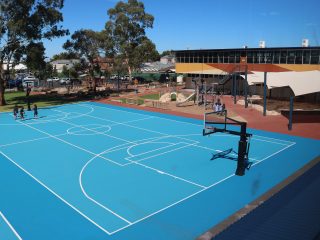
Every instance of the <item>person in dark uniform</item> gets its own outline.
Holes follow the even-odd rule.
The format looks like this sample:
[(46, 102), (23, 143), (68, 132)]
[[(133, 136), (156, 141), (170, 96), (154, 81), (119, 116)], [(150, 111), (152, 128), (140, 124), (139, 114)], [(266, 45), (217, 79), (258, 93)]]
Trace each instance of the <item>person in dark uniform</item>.
[(34, 114), (34, 118), (38, 118), (38, 108), (36, 104), (35, 103), (33, 108)]
[(22, 119), (24, 119), (24, 115), (25, 111), (24, 113), (24, 107), (22, 106), (20, 110), (20, 119), (24, 120)]
[(14, 118), (16, 121), (17, 117), (19, 110), (17, 104), (14, 106), (13, 112)]

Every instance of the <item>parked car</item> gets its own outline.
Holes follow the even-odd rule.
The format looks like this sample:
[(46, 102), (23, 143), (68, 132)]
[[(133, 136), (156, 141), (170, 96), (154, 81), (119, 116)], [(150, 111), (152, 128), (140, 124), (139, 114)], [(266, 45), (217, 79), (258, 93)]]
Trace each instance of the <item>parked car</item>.
[(39, 81), (39, 79), (34, 76), (30, 76), (32, 75), (28, 76), (25, 77), (25, 79), (24, 77), (22, 81)]
[(79, 79), (77, 78), (73, 78), (69, 81), (73, 84), (76, 85), (81, 85), (82, 83), (83, 82)]
[(31, 87), (31, 88), (35, 86), (35, 81), (31, 80), (24, 80), (22, 83), (22, 85), (24, 88)]
[(12, 88), (21, 86), (22, 84), (22, 80), (21, 78), (17, 78), (15, 79), (11, 79), (7, 82), (8, 88)]
[(114, 74), (110, 76), (110, 79), (113, 80), (118, 78), (118, 75)]
[(56, 82), (61, 80), (57, 77), (51, 77), (53, 78), (49, 78), (48, 77), (47, 82)]
[(22, 85), (24, 88), (29, 86), (31, 87), (38, 86), (39, 84), (39, 79), (34, 76), (30, 75), (25, 77), (24, 77), (22, 81)]
[(134, 79), (138, 80), (139, 85), (140, 84), (143, 84), (153, 82), (150, 80), (148, 80), (143, 77), (139, 76), (135, 76), (137, 77), (133, 77), (133, 80), (136, 80)]
[(60, 84), (65, 85), (67, 85), (71, 83), (71, 82), (70, 78), (64, 78), (60, 79)]

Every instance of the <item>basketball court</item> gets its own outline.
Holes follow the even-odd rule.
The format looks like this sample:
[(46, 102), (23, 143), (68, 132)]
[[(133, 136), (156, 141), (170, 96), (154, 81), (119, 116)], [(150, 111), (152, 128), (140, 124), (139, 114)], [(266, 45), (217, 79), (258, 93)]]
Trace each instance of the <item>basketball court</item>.
[[(11, 113), (0, 113), (0, 239), (193, 239), (256, 199), (319, 155), (320, 141), (257, 130), (247, 129), (248, 133), (252, 134), (248, 158), (252, 163), (252, 167), (241, 177), (234, 174), (238, 163), (231, 158), (237, 156), (239, 136), (219, 132), (208, 136), (202, 136), (204, 121), (90, 102), (78, 103), (39, 109), (39, 119), (34, 119), (30, 111), (24, 120), (14, 120)], [(211, 160), (212, 156), (232, 148), (229, 158), (218, 158)], [(230, 126), (232, 130), (237, 130), (237, 126)]]

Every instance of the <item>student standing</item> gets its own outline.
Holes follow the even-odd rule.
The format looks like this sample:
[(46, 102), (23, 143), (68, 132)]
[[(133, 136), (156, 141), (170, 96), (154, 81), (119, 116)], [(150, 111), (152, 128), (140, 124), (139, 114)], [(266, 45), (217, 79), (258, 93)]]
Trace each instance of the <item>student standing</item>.
[(19, 110), (17, 104), (14, 106), (13, 112), (14, 118), (16, 121), (17, 117)]
[(24, 107), (22, 106), (20, 110), (20, 119), (24, 120), (24, 115), (25, 111), (24, 113)]
[(33, 108), (34, 114), (34, 118), (38, 118), (38, 108), (36, 104), (35, 103)]

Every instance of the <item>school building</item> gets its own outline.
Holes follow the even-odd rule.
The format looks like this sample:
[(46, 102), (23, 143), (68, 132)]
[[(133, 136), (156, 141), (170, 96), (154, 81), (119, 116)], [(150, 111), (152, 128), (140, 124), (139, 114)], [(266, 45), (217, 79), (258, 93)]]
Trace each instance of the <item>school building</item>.
[(218, 91), (222, 91), (226, 93), (232, 93), (236, 84), (237, 93), (241, 94), (246, 83), (249, 85), (248, 90), (250, 94), (255, 94), (262, 95), (263, 87), (265, 79), (268, 90), (268, 95), (277, 98), (288, 98), (292, 96), (303, 98), (303, 100), (320, 103), (320, 47), (277, 47), (275, 48), (248, 48), (226, 49), (186, 50), (175, 51), (176, 61), (176, 73), (184, 74), (187, 88), (194, 88), (194, 84), (195, 80), (215, 87)]

